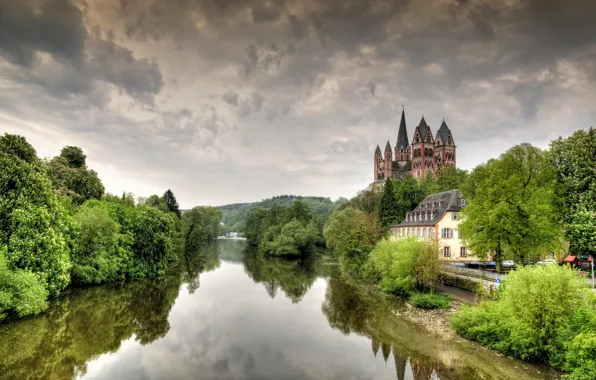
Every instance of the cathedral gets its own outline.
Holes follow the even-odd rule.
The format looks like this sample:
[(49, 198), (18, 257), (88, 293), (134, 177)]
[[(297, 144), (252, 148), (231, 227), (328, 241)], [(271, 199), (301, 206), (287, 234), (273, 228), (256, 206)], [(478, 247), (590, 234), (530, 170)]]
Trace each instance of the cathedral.
[(401, 119), (396, 144), (393, 151), (388, 140), (383, 154), (378, 144), (374, 154), (374, 182), (382, 182), (389, 178), (400, 179), (409, 172), (414, 178), (423, 178), (430, 174), (435, 175), (440, 168), (456, 165), (456, 147), (450, 130), (444, 119), (434, 138), (430, 127), (426, 122), (423, 116), (419, 124), (415, 129), (412, 141), (409, 142), (405, 119), (405, 113), (402, 109)]

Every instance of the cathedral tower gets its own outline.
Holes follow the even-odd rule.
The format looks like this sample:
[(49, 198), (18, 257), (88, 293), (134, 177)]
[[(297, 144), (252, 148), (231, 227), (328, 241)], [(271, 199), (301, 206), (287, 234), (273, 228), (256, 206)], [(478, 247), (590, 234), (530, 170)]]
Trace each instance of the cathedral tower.
[(407, 133), (405, 118), (405, 112), (402, 108), (402, 112), (400, 124), (398, 132), (397, 141), (395, 147), (395, 159), (403, 168), (411, 159), (411, 149)]
[(434, 141), (430, 127), (427, 124), (423, 116), (419, 124), (414, 131), (414, 136), (412, 142), (412, 175), (416, 178), (425, 178), (426, 174), (434, 172)]
[(391, 148), (390, 143), (391, 142), (387, 141), (384, 154), (385, 168), (384, 179), (391, 178), (392, 174), (392, 167), (393, 157)]
[(379, 176), (384, 175), (384, 165), (382, 165), (383, 159), (381, 151), (379, 145), (377, 145), (374, 155), (374, 181), (376, 181), (381, 177)]
[(444, 119), (437, 133), (435, 140), (435, 153), (434, 153), (436, 165), (436, 170), (444, 167), (456, 165), (456, 149), (451, 132), (446, 123)]

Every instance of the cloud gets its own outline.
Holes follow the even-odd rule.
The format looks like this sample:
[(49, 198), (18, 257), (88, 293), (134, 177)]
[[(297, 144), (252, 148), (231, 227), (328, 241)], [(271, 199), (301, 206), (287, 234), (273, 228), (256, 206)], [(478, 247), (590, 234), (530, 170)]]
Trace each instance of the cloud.
[[(433, 0), (423, 3), (409, 0), (281, 1), (233, 0), (192, 0), (167, 2), (156, 0), (113, 0), (101, 1), (31, 0), (16, 2), (0, 1), (0, 53), (5, 60), (0, 65), (0, 112), (17, 121), (24, 135), (32, 136), (45, 129), (90, 151), (91, 160), (105, 166), (103, 179), (111, 189), (145, 194), (147, 189), (172, 187), (183, 206), (253, 200), (281, 193), (317, 194), (335, 197), (352, 195), (370, 182), (371, 159), (376, 143), (395, 142), (403, 104), (410, 136), (423, 113), (434, 132), (444, 116), (458, 144), (458, 166), (469, 169), (521, 141), (546, 147), (550, 139), (596, 124), (596, 63), (596, 25), (593, 21), (596, 5), (582, 0)], [(108, 183), (125, 184), (127, 178), (135, 178), (134, 187), (123, 189)], [(50, 143), (37, 149), (49, 152)], [(238, 186), (228, 186), (231, 177)]]

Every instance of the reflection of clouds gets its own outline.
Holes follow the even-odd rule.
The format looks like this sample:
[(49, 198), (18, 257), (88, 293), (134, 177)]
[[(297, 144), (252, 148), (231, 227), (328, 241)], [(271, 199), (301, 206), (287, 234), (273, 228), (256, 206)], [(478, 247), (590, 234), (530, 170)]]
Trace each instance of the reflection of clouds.
[(201, 288), (191, 295), (183, 289), (169, 316), (170, 330), (164, 338), (142, 347), (137, 344), (123, 344), (122, 349), (112, 356), (105, 355), (89, 365), (88, 377), (95, 379), (121, 378), (180, 379), (192, 378), (211, 379), (272, 379), (395, 379), (395, 368), (390, 360), (386, 365), (381, 356), (375, 358), (370, 352), (370, 342), (366, 337), (346, 336), (329, 328), (326, 318), (319, 312), (324, 296), (325, 280), (317, 279), (311, 289), (297, 305), (284, 297), (270, 298), (259, 284), (255, 283), (245, 275), (242, 266), (224, 262), (218, 270), (201, 274)]

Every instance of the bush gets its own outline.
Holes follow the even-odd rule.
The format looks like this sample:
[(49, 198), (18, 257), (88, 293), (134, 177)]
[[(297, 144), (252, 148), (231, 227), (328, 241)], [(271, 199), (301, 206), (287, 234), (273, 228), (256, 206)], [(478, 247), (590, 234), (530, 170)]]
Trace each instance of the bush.
[(415, 307), (425, 309), (447, 309), (450, 307), (451, 299), (445, 295), (439, 294), (434, 294), (418, 293), (413, 295), (410, 299), (410, 303)]
[(372, 266), (380, 276), (379, 286), (382, 291), (400, 296), (407, 296), (417, 288), (421, 289), (428, 285), (432, 286), (437, 281), (439, 268), (438, 248), (436, 242), (429, 240), (422, 240), (415, 238), (395, 240), (385, 239), (378, 242), (370, 256)]
[(375, 244), (383, 234), (382, 228), (379, 225), (375, 216), (352, 207), (348, 207), (334, 212), (324, 227), (324, 235), (327, 245), (338, 257), (343, 271), (351, 275), (361, 276), (365, 275), (363, 269)]
[[(489, 347), (526, 360), (543, 362), (555, 366), (574, 370), (579, 362), (575, 358), (581, 358), (593, 349), (589, 335), (596, 333), (596, 314), (594, 307), (594, 296), (577, 274), (565, 267), (553, 266), (525, 267), (509, 274), (502, 283), (493, 300), (484, 302), (476, 307), (466, 307), (453, 315), (451, 321), (454, 330), (459, 334)], [(586, 332), (588, 336), (579, 338), (580, 331)]]
[(70, 283), (69, 271), (71, 264), (69, 259), (72, 237), (72, 219), (68, 214), (53, 189), (43, 165), (35, 154), (35, 150), (22, 137), (6, 134), (0, 138), (0, 201), (0, 250), (5, 249), (8, 270), (13, 271), (21, 270), (35, 274), (39, 283), (45, 287), (49, 295), (55, 296)]
[(127, 239), (120, 236), (121, 225), (116, 221), (116, 215), (112, 216), (110, 212), (110, 205), (105, 202), (93, 200), (87, 202), (79, 209), (74, 218), (78, 228), (72, 259), (73, 265), (71, 275), (73, 283), (82, 284), (96, 284), (107, 282), (124, 280), (129, 270), (132, 258), (130, 247), (127, 243)]
[(36, 275), (30, 272), (18, 269), (12, 271), (8, 269), (6, 257), (6, 247), (0, 251), (0, 322), (12, 314), (21, 317), (34, 314), (38, 314), (47, 308), (47, 302), (48, 292), (43, 284), (40, 283)]

